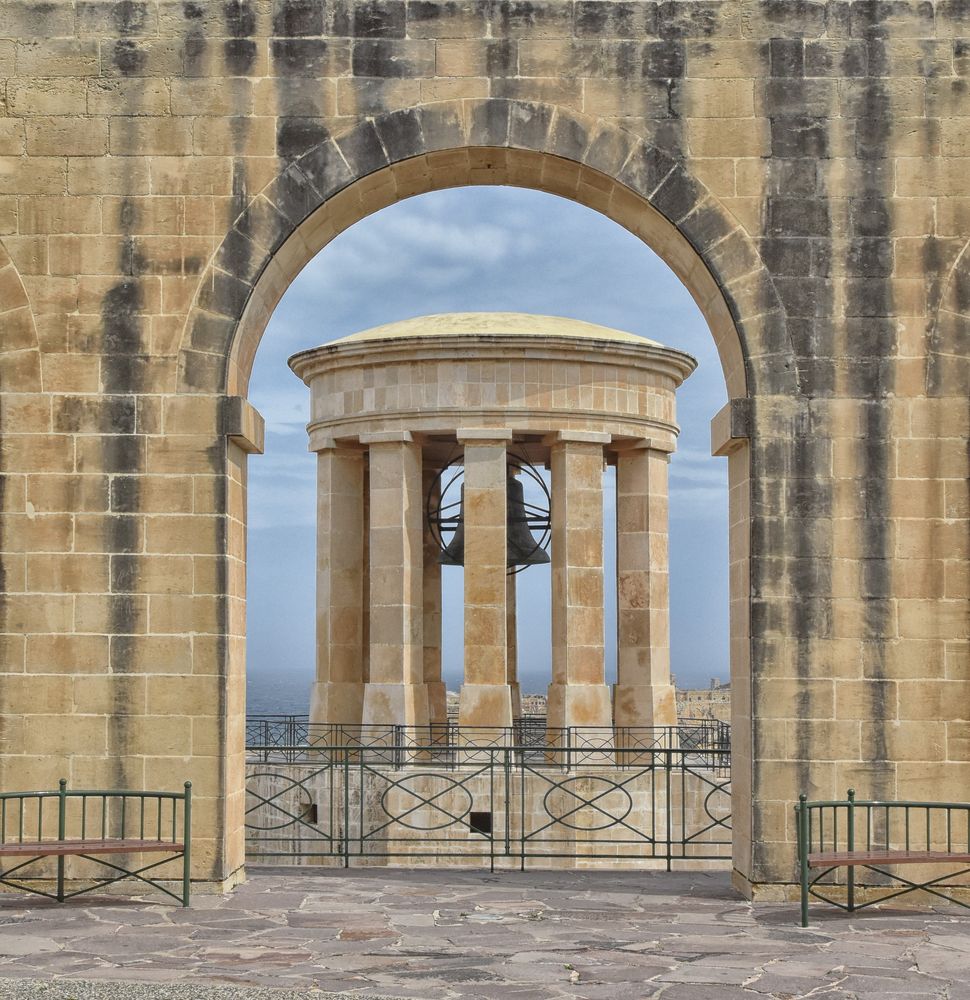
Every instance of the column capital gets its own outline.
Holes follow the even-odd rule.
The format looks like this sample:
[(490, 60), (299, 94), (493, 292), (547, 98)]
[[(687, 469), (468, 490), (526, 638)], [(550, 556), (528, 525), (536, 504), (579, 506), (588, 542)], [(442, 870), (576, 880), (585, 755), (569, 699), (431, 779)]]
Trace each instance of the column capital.
[(387, 431), (365, 433), (359, 435), (359, 440), (362, 445), (368, 445), (387, 443), (413, 443), (415, 439), (412, 433), (406, 430), (389, 430)]
[(669, 456), (675, 449), (673, 443), (667, 440), (651, 438), (623, 438), (611, 442), (610, 450), (618, 454), (628, 452), (651, 451), (661, 452)]
[(339, 451), (349, 453), (362, 453), (362, 447), (355, 438), (337, 439), (324, 432), (310, 432), (308, 447), (309, 452), (321, 453), (331, 451)]
[(459, 428), (456, 432), (456, 437), (459, 443), (508, 442), (513, 441), (513, 431), (506, 428)]
[(561, 444), (587, 444), (604, 446), (611, 442), (612, 435), (608, 433), (585, 431), (558, 431), (546, 435), (543, 439), (543, 444), (551, 447)]

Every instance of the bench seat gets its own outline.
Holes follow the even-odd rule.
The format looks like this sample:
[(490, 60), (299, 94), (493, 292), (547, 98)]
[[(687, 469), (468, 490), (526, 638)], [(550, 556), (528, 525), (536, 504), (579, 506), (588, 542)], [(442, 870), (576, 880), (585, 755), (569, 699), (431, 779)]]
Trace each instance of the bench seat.
[(73, 856), (89, 854), (122, 854), (152, 852), (164, 852), (183, 853), (184, 844), (170, 841), (130, 839), (77, 839), (59, 841), (9, 842), (0, 844), (0, 856), (18, 857), (64, 856)]
[[(849, 789), (845, 800), (811, 801), (801, 793), (795, 806), (802, 927), (807, 927), (810, 896), (850, 913), (919, 891), (940, 899), (970, 908), (960, 895), (967, 888), (964, 877), (970, 873), (970, 802), (857, 800), (853, 789)], [(903, 872), (889, 869), (909, 865), (949, 865), (932, 878), (928, 874), (920, 871), (908, 878)], [(857, 868), (884, 877), (861, 887), (865, 893), (862, 903), (857, 900)], [(846, 868), (844, 882), (826, 880), (839, 868)]]
[(808, 864), (811, 868), (881, 864), (915, 864), (947, 862), (964, 863), (970, 862), (970, 853), (955, 853), (936, 851), (872, 850), (864, 851), (813, 853), (808, 855)]

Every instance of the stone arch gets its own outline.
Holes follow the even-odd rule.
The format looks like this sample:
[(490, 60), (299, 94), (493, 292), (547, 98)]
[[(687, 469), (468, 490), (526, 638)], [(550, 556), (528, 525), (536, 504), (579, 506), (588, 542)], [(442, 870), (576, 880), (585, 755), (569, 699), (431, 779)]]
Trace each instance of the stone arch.
[(559, 194), (600, 211), (643, 239), (681, 278), (705, 315), (719, 351), (730, 398), (797, 392), (796, 373), (784, 312), (768, 272), (747, 232), (679, 161), (636, 135), (557, 106), (502, 99), (431, 103), (365, 120), (338, 137), (326, 139), (289, 164), (240, 214), (206, 270), (184, 330), (179, 359), (179, 391), (245, 395), (255, 351), (275, 305), (299, 270), (337, 234), (367, 215), (405, 197), (441, 188), (486, 183), (531, 187)]
[(927, 351), (926, 392), (931, 396), (965, 395), (970, 373), (970, 241), (961, 250), (945, 278), (939, 302), (931, 321)]
[[(621, 224), (653, 249), (683, 281), (705, 316), (719, 352), (730, 400), (799, 394), (793, 350), (782, 303), (752, 238), (675, 157), (627, 131), (557, 106), (501, 99), (433, 103), (367, 119), (340, 135), (321, 142), (290, 163), (244, 209), (208, 265), (184, 328), (179, 352), (178, 389), (184, 393), (245, 396), (256, 349), (276, 304), (300, 270), (335, 236), (363, 218), (403, 198), (437, 189), (475, 184), (504, 184), (544, 190), (584, 204)], [(728, 457), (731, 606), (730, 672), (738, 694), (735, 730), (739, 748), (751, 748), (750, 459), (744, 406), (730, 406), (717, 420), (718, 453)], [(734, 861), (739, 870), (750, 871), (751, 810), (738, 810)], [(752, 803), (751, 755), (739, 750), (731, 778), (738, 803)], [(245, 558), (244, 531), (230, 530), (225, 552), (230, 572), (241, 576), (237, 592), (244, 592)], [(233, 641), (228, 647), (227, 677), (244, 677), (244, 643)], [(245, 523), (244, 490), (229, 490), (226, 513), (233, 524)], [(242, 606), (226, 610), (233, 637), (245, 632)], [(229, 750), (241, 758), (241, 741)], [(240, 719), (233, 719), (233, 730), (242, 733)], [(226, 466), (236, 476), (236, 458)]]
[(0, 384), (6, 392), (38, 392), (42, 389), (40, 369), (40, 352), (34, 316), (27, 293), (18, 270), (5, 247), (0, 241), (0, 323), (3, 329), (3, 337), (0, 346)]

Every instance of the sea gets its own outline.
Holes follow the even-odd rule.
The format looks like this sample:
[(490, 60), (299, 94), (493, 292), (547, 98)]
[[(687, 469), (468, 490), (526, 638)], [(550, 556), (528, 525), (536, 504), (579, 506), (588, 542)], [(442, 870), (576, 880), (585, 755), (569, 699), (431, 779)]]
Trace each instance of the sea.
[(292, 715), (303, 716), (308, 715), (312, 673), (275, 673), (256, 674), (250, 673), (247, 677), (247, 715)]

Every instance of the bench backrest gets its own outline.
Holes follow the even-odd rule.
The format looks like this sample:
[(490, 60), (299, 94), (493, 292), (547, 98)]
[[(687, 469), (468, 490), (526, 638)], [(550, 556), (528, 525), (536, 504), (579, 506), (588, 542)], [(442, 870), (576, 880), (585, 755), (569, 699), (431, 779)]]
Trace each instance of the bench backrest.
[(186, 782), (182, 792), (114, 790), (68, 790), (66, 778), (61, 780), (57, 791), (0, 792), (0, 843), (51, 841), (62, 839), (106, 840), (111, 839), (142, 840), (189, 844), (191, 816), (191, 782)]
[(809, 801), (803, 793), (795, 808), (797, 837), (800, 854), (831, 852), (884, 850), (970, 852), (970, 803), (862, 800), (856, 799), (854, 790), (848, 789), (846, 800), (824, 801)]

